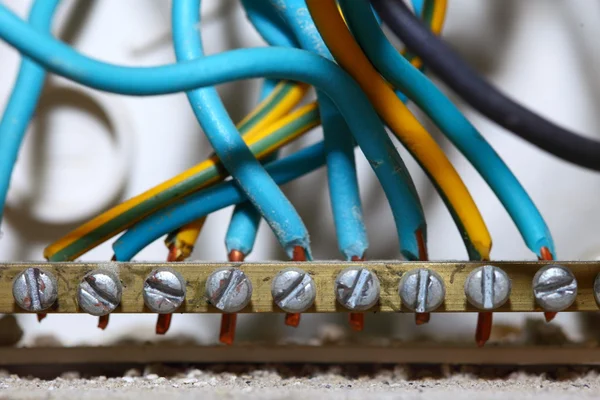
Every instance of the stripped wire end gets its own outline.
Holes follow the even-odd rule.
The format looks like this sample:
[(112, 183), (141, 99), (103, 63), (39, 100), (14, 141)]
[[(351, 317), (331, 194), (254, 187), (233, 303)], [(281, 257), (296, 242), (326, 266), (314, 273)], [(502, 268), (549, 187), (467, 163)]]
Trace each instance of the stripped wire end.
[[(219, 342), (228, 345), (232, 345), (234, 341), (235, 337), (237, 317), (237, 314), (233, 313), (232, 314), (226, 313), (227, 314), (222, 314), (221, 321), (219, 337)], [(227, 257), (230, 262), (243, 262), (245, 258), (245, 254), (238, 250), (231, 250)]]
[(490, 338), (493, 320), (493, 312), (478, 312), (478, 318), (475, 339), (478, 347), (483, 347)]
[[(540, 254), (538, 257), (539, 260), (551, 261), (555, 259), (554, 258), (552, 254), (548, 248), (543, 246), (540, 250)], [(544, 312), (544, 315), (546, 322), (550, 322), (555, 318), (558, 313), (556, 312)]]
[(105, 330), (107, 327), (109, 323), (109, 314), (106, 315), (100, 316), (98, 319), (98, 323), (97, 327), (102, 330)]
[(159, 335), (163, 335), (167, 333), (170, 327), (172, 318), (172, 314), (159, 314), (157, 320), (155, 332)]
[(430, 321), (430, 313), (415, 313), (415, 322), (418, 326), (426, 324)]
[[(301, 314), (299, 313), (287, 313), (284, 321), (285, 325), (292, 327), (296, 327), (300, 324)], [(292, 260), (298, 262), (303, 262), (307, 260), (306, 251), (303, 247), (299, 246), (295, 246), (293, 250)]]
[(37, 313), (37, 319), (40, 324), (44, 318), (45, 319), (47, 316), (47, 314), (46, 313)]
[(183, 261), (179, 259), (181, 254), (181, 253), (174, 244), (172, 244), (168, 246), (168, 249), (167, 262), (170, 262)]

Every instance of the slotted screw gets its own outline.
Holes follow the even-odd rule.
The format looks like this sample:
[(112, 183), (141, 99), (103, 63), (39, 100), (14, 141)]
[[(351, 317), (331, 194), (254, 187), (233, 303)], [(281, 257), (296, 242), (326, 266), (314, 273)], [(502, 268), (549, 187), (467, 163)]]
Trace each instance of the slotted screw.
[(223, 312), (230, 313), (235, 313), (246, 307), (250, 302), (253, 288), (251, 283), (246, 274), (237, 268), (231, 267), (226, 267), (215, 270), (207, 279), (206, 284), (206, 294), (207, 298), (212, 305)]
[(561, 265), (548, 265), (541, 268), (535, 275), (533, 279), (533, 291), (536, 302), (544, 311), (551, 312), (556, 312), (564, 310), (573, 304), (577, 296), (578, 286), (577, 280), (570, 269)]
[(18, 274), (13, 281), (13, 296), (16, 303), (24, 310), (35, 312), (39, 312), (48, 309), (54, 304), (58, 297), (57, 286), (57, 281), (52, 273), (43, 269), (35, 267), (31, 267), (26, 269)]
[(316, 287), (313, 278), (301, 268), (291, 267), (282, 270), (273, 278), (271, 289), (272, 297), (279, 308), (289, 313), (300, 313), (305, 311), (313, 305), (316, 297)]
[(352, 266), (341, 271), (337, 276), (335, 282), (335, 292), (338, 302), (347, 309), (353, 311), (365, 311), (373, 307), (379, 301), (380, 291), (380, 282), (376, 275), (371, 271), (365, 268), (358, 266)]
[(153, 312), (161, 314), (168, 314), (172, 313), (184, 303), (186, 292), (186, 280), (176, 271), (167, 267), (162, 267), (154, 270), (149, 274), (145, 280), (143, 290), (143, 296), (145, 305)]
[(431, 312), (438, 308), (443, 303), (445, 296), (445, 286), (442, 277), (434, 271), (424, 268), (407, 271), (402, 277), (399, 286), (399, 294), (402, 300), (402, 304), (412, 311), (419, 313), (426, 313)]
[(508, 300), (511, 290), (511, 281), (507, 274), (500, 268), (490, 265), (486, 265), (475, 269), (469, 274), (465, 282), (464, 289), (468, 302), (479, 309), (484, 310), (493, 310), (503, 305)]
[(110, 271), (102, 269), (97, 269), (86, 274), (81, 281), (78, 288), (78, 303), (80, 308), (91, 315), (98, 316), (103, 316), (108, 314), (115, 310), (121, 301), (122, 291), (122, 285), (117, 275)]

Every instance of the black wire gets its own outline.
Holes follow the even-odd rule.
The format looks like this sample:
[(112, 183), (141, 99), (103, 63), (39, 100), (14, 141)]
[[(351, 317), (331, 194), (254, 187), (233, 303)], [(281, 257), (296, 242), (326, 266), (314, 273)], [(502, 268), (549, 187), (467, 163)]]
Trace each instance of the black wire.
[(402, 0), (372, 0), (373, 5), (385, 23), (403, 42), (411, 51), (423, 60), (428, 69), (432, 71), (470, 105), (488, 118), (527, 141), (558, 157), (583, 167), (600, 171), (600, 142), (579, 135), (563, 128), (547, 120), (509, 98), (481, 77), (447, 45), (427, 29), (404, 4)]

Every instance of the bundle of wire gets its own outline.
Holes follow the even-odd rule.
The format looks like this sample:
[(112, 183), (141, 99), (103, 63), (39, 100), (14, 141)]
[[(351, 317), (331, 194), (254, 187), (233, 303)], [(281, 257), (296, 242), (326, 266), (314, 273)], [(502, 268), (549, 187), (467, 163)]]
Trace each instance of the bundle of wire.
[[(0, 125), (0, 203), (4, 203), (14, 164), (25, 132), (38, 102), (46, 73), (53, 73), (95, 89), (131, 96), (150, 96), (184, 92), (215, 153), (212, 157), (153, 188), (110, 209), (48, 246), (43, 255), (50, 261), (71, 261), (124, 231), (113, 244), (116, 261), (128, 261), (149, 244), (166, 235), (169, 261), (181, 261), (189, 257), (209, 213), (236, 204), (225, 241), (230, 261), (242, 261), (253, 249), (260, 220), (265, 220), (290, 258), (298, 261), (312, 259), (309, 236), (301, 218), (279, 187), (325, 165), (327, 169), (329, 190), (339, 249), (345, 260), (364, 260), (368, 244), (354, 161), (355, 145), (364, 153), (383, 188), (394, 217), (401, 254), (408, 260), (427, 260), (427, 228), (423, 210), (412, 179), (385, 128), (389, 128), (425, 171), (447, 206), (463, 238), (470, 260), (489, 260), (492, 240), (484, 221), (465, 184), (433, 138), (404, 103), (412, 100), (466, 157), (492, 189), (513, 220), (530, 250), (543, 260), (556, 257), (551, 235), (535, 204), (501, 158), (441, 90), (423, 72), (429, 67), (481, 112), (555, 155), (596, 170), (600, 165), (595, 155), (598, 144), (565, 131), (509, 100), (471, 71), (439, 38), (445, 16), (446, 0), (412, 0), (412, 11), (400, 0), (373, 0), (374, 10), (368, 0), (241, 0), (250, 21), (269, 46), (265, 48), (237, 49), (205, 57), (200, 33), (200, 0), (173, 0), (172, 12), (173, 40), (177, 63), (153, 67), (127, 67), (104, 63), (81, 54), (50, 36), (49, 30), (59, 0), (35, 0), (27, 23), (0, 4), (0, 37), (23, 54), (20, 71)], [(254, 78), (265, 78), (259, 105), (235, 126), (213, 86), (226, 82)], [(280, 159), (277, 151), (321, 123), (324, 140)], [(384, 35), (376, 11), (409, 48), (399, 52)], [(481, 313), (478, 325), (477, 342), (484, 342), (489, 335), (491, 313)], [(301, 105), (311, 87), (315, 88), (317, 101)]]

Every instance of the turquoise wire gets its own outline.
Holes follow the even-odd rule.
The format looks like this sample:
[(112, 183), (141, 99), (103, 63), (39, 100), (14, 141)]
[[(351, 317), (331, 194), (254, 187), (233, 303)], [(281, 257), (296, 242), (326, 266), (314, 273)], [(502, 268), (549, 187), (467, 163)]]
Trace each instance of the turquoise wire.
[[(368, 238), (364, 223), (363, 210), (360, 198), (355, 162), (353, 138), (343, 118), (331, 100), (322, 91), (316, 91), (323, 130), (327, 164), (328, 184), (339, 250), (348, 261), (355, 257), (362, 258), (368, 246)], [(304, 0), (287, 0), (284, 7), (278, 7), (278, 0), (271, 0), (271, 7), (278, 12), (303, 48), (330, 60), (333, 59), (313, 22)], [(267, 0), (262, 0), (258, 2), (267, 4)]]
[[(249, 255), (252, 251), (256, 240), (261, 219), (261, 215), (255, 207), (247, 201), (240, 204), (236, 205), (233, 211), (225, 238), (225, 244), (228, 255), (234, 250), (240, 252), (245, 256)], [(277, 83), (277, 80), (266, 79), (262, 85), (260, 101), (264, 100), (274, 89)], [(277, 159), (278, 150), (264, 161), (268, 163)]]
[[(116, 261), (129, 261), (142, 249), (162, 236), (177, 229), (182, 226), (205, 216), (220, 209), (247, 201), (246, 196), (234, 180), (230, 180), (194, 193), (156, 212), (137, 223), (121, 236), (113, 245), (114, 252)], [(284, 184), (316, 169), (324, 164), (324, 144), (320, 142), (297, 152), (283, 159), (275, 161), (267, 165), (266, 169), (273, 178), (277, 184)]]
[[(380, 181), (392, 210), (399, 238), (401, 252), (408, 258), (418, 258), (419, 246), (414, 233), (424, 225), (423, 210), (414, 206), (420, 203), (409, 198), (417, 195), (415, 190), (399, 184), (397, 176), (407, 173), (397, 151), (383, 127), (376, 112), (358, 85), (351, 77), (332, 62), (303, 50), (278, 48), (258, 48), (234, 50), (187, 62), (153, 67), (124, 67), (98, 61), (83, 55), (48, 35), (37, 32), (0, 4), (0, 37), (26, 55), (44, 66), (48, 70), (87, 86), (115, 93), (143, 96), (179, 92), (236, 80), (262, 77), (300, 81), (321, 89), (328, 94), (342, 113), (357, 142)], [(410, 233), (404, 230), (410, 226)]]
[[(213, 86), (191, 90), (186, 93), (192, 109), (217, 155), (227, 170), (244, 191), (249, 199), (265, 219), (291, 259), (295, 246), (301, 246), (310, 258), (310, 248), (308, 231), (293, 206), (251, 152), (243, 140), (221, 101), (217, 91)], [(200, 34), (200, 0), (179, 0), (172, 3), (172, 33), (177, 61), (189, 61), (204, 58)]]
[[(25, 133), (34, 113), (42, 91), (46, 75), (45, 70), (30, 59), (23, 57), (21, 63), (18, 76), (0, 122), (0, 221), (2, 220), (3, 212), (13, 170)], [(60, 0), (36, 0), (30, 10), (29, 23), (33, 29), (43, 32), (50, 32), (51, 22), (58, 4)]]
[(547, 247), (554, 256), (556, 254), (551, 234), (541, 214), (521, 184), (500, 157), (477, 130), (458, 109), (428, 78), (403, 58), (389, 42), (381, 30), (368, 4), (362, 1), (339, 0), (350, 29), (373, 64), (388, 81), (408, 95), (434, 122), (471, 163), (489, 185), (503, 205), (516, 225), (529, 249), (540, 256), (542, 247)]
[(268, 44), (272, 46), (291, 47), (295, 48), (299, 47), (298, 43), (289, 28), (275, 10), (267, 3), (261, 0), (242, 0), (241, 2), (246, 13), (248, 19), (260, 35)]

